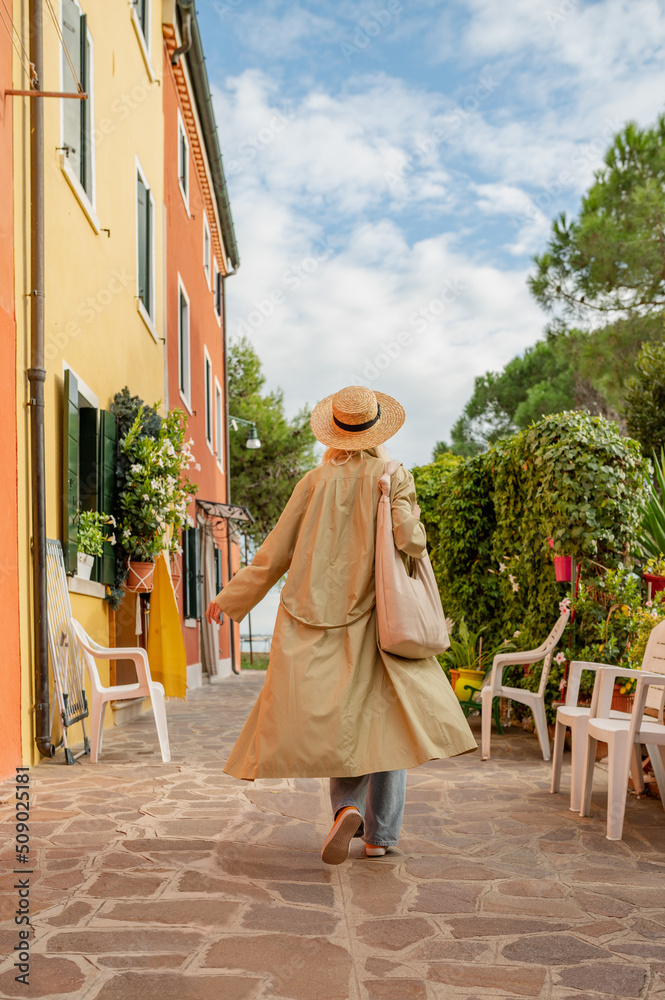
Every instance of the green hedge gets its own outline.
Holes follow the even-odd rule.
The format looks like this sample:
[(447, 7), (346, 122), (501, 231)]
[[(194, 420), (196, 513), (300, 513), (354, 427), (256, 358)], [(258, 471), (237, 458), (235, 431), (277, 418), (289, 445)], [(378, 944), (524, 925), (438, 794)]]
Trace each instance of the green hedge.
[[(446, 614), (458, 622), (463, 616), (471, 629), (483, 628), (487, 643), (495, 646), (504, 640), (515, 641), (521, 649), (540, 645), (557, 618), (561, 599), (569, 595), (570, 586), (555, 582), (552, 554), (573, 555), (581, 565), (582, 577), (588, 580), (629, 560), (635, 545), (648, 468), (638, 443), (621, 435), (616, 424), (576, 410), (546, 417), (515, 436), (502, 440), (483, 454), (461, 461), (445, 454), (431, 464), (413, 470), (437, 580)], [(533, 689), (538, 685), (539, 671), (526, 675), (520, 666), (504, 673), (509, 683)], [(563, 668), (553, 667), (548, 688), (548, 704), (556, 697)], [(570, 629), (561, 647), (577, 648)]]

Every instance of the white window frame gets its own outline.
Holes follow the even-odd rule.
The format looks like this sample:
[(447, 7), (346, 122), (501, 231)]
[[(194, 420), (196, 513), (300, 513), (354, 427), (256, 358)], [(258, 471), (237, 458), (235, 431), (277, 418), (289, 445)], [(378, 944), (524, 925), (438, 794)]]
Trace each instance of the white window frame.
[(210, 264), (212, 252), (212, 248), (210, 228), (206, 214), (204, 215), (203, 222), (203, 267), (209, 291), (211, 287), (211, 266)]
[(220, 304), (220, 310), (217, 309), (217, 292), (218, 276), (220, 275), (220, 271), (215, 254), (213, 252), (213, 281), (212, 285), (213, 299), (213, 308), (217, 320), (218, 326), (221, 326), (221, 322), (222, 318), (221, 313), (221, 301)]
[[(96, 149), (93, 139), (94, 127), (94, 47), (92, 35), (88, 27), (87, 32), (87, 39), (89, 47), (89, 73), (88, 104), (90, 112), (90, 130), (89, 143), (91, 178), (91, 193), (86, 192), (74, 170), (70, 166), (66, 150), (62, 149), (60, 153), (60, 163), (62, 171), (79, 204), (97, 236), (101, 233), (101, 225), (96, 213)], [(64, 99), (60, 99), (60, 145), (65, 146), (64, 125)], [(60, 90), (64, 91), (64, 84), (63, 63), (65, 58), (64, 51), (60, 48), (59, 69)], [(59, 20), (60, 24), (60, 30), (64, 35), (64, 26), (62, 4), (60, 4)], [(81, 15), (84, 13), (78, 0), (73, 0)]]
[(204, 423), (206, 442), (211, 453), (214, 455), (214, 407), (213, 384), (213, 370), (210, 355), (206, 346), (204, 344)]
[(137, 38), (141, 53), (150, 81), (154, 83), (155, 75), (151, 61), (151, 33), (150, 29), (151, 23), (151, 0), (145, 0), (146, 6), (146, 14), (147, 36), (143, 31), (136, 10), (136, 0), (130, 0), (130, 15)]
[[(191, 309), (190, 300), (181, 277), (178, 272), (178, 296), (177, 307), (178, 313), (177, 317), (178, 331), (178, 387), (180, 397), (184, 403), (188, 412), (192, 415), (191, 401)], [(181, 348), (182, 337), (181, 320), (181, 295), (185, 299), (187, 306), (187, 378), (183, 378), (181, 359), (183, 352)], [(182, 385), (186, 381), (186, 394), (183, 390)]]
[[(136, 295), (137, 309), (153, 338), (157, 342), (159, 338), (155, 325), (156, 313), (156, 282), (155, 233), (156, 229), (155, 218), (155, 201), (152, 191), (142, 167), (139, 158), (135, 155), (134, 190), (136, 219), (135, 223), (136, 241)], [(139, 241), (138, 218), (138, 206), (136, 192), (136, 179), (138, 173), (147, 191), (151, 203), (150, 264), (150, 300), (155, 316), (150, 315), (139, 296)]]
[[(180, 110), (178, 108), (177, 117), (178, 126), (177, 131), (177, 161), (178, 183), (188, 216), (190, 213), (189, 207), (190, 173), (189, 153), (190, 155), (189, 141)], [(180, 160), (181, 148), (181, 138), (184, 138), (186, 151), (186, 188), (183, 187), (182, 182), (181, 159)]]
[(222, 390), (219, 381), (215, 375), (214, 382), (214, 407), (216, 458), (217, 464), (221, 472), (224, 473), (224, 456), (225, 444), (224, 421), (224, 411)]

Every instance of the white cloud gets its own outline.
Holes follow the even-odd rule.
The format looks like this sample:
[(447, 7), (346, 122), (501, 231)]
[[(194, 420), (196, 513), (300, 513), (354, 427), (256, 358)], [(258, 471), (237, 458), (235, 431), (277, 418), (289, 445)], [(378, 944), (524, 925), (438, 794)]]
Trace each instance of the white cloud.
[[(543, 248), (553, 216), (575, 204), (591, 179), (613, 134), (629, 116), (645, 123), (653, 119), (665, 88), (665, 71), (655, 57), (665, 37), (665, 13), (657, 3), (610, 0), (580, 5), (561, 21), (549, 22), (547, 5), (529, 0), (468, 0), (460, 7), (469, 16), (454, 51), (456, 60), (471, 67), (452, 94), (423, 89), (381, 73), (348, 76), (341, 85), (290, 86), (260, 70), (249, 69), (218, 86), (215, 99), (243, 267), (227, 286), (229, 333), (250, 329), (271, 388), (282, 386), (290, 413), (357, 378), (397, 396), (407, 408), (408, 422), (395, 441), (395, 452), (408, 463), (426, 461), (436, 440), (446, 437), (472, 391), (475, 376), (500, 367), (540, 337), (546, 319), (527, 294), (525, 257)], [(300, 6), (282, 32), (295, 45), (323, 30), (319, 23), (308, 29)], [(260, 17), (255, 30), (271, 29), (272, 21)], [(554, 12), (573, 0), (552, 0)], [(447, 10), (447, 30), (458, 23)], [(412, 336), (408, 345), (399, 344), (400, 333)]]

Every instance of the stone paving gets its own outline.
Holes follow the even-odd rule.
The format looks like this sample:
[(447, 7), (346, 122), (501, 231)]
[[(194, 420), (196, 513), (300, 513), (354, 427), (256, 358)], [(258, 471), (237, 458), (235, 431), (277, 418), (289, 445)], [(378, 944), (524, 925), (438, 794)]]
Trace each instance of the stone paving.
[(262, 683), (263, 674), (249, 672), (190, 693), (187, 703), (167, 706), (173, 762), (161, 764), (151, 714), (107, 734), (99, 765), (44, 762), (32, 771), (32, 925), (30, 986), (15, 982), (11, 953), (18, 940), (13, 921), (18, 896), (13, 889), (13, 784), (0, 784), (2, 882), (0, 900), (0, 996), (108, 1000), (491, 1000), (605, 1000), (609, 997), (665, 999), (665, 816), (658, 800), (629, 798), (623, 843), (606, 841), (602, 771), (598, 779), (592, 817), (582, 820), (568, 809), (566, 773), (563, 795), (549, 795), (549, 766), (540, 759), (536, 737), (516, 729), (493, 739), (493, 758), (481, 763), (479, 752), (446, 762), (432, 762), (409, 773), (405, 822), (399, 847), (381, 859), (365, 859), (360, 840), (354, 840), (350, 861), (336, 868), (325, 867), (318, 853), (331, 821), (325, 781), (316, 778), (238, 782), (222, 773), (221, 767)]

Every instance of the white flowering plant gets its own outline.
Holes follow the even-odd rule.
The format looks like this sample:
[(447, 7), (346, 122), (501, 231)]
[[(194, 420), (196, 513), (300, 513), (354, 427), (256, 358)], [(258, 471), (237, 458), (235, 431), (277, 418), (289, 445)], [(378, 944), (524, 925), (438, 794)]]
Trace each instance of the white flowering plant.
[(105, 533), (104, 528), (108, 526), (116, 527), (116, 522), (114, 517), (101, 512), (82, 510), (77, 514), (77, 547), (79, 552), (97, 557), (101, 557), (103, 553), (103, 548), (105, 541), (115, 546), (116, 538), (114, 533), (110, 534)]
[(180, 531), (187, 521), (187, 510), (190, 499), (198, 489), (188, 478), (187, 470), (196, 463), (191, 451), (192, 441), (185, 441), (186, 417), (181, 410), (173, 409), (162, 419), (156, 437), (143, 434), (143, 405), (138, 411), (129, 429), (118, 445), (128, 464), (123, 489), (118, 498), (118, 507), (121, 513), (118, 527), (120, 544), (131, 560), (153, 562), (163, 547), (168, 530), (172, 528), (169, 551), (177, 551)]

